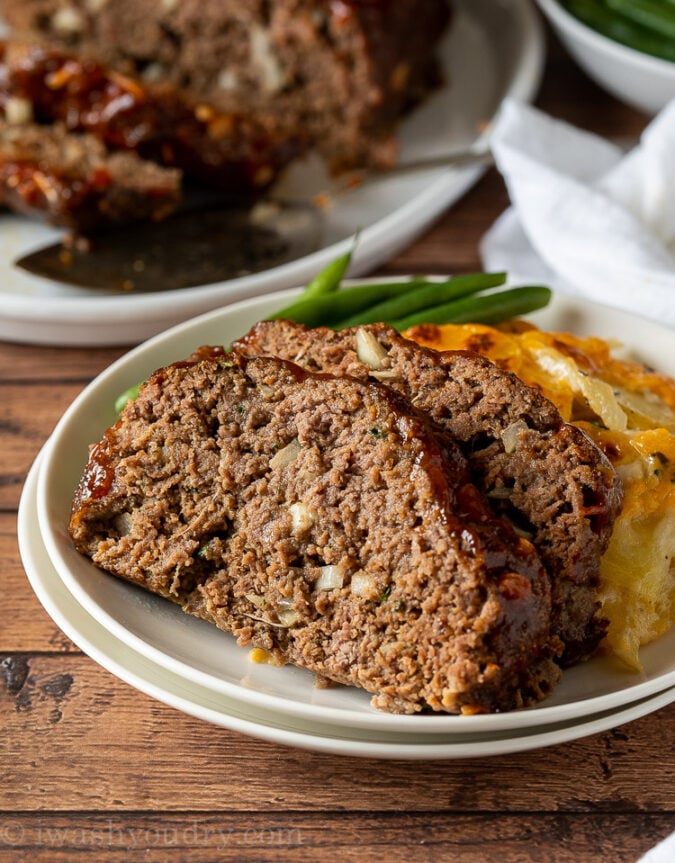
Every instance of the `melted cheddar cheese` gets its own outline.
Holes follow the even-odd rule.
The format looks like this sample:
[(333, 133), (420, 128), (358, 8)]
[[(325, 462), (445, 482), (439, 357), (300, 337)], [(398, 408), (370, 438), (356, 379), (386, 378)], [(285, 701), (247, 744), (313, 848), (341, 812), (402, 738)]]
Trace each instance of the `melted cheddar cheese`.
[(406, 337), (438, 350), (468, 350), (480, 353), (540, 391), (556, 405), (565, 420), (581, 427), (609, 457), (624, 485), (624, 503), (607, 550), (601, 560), (600, 613), (610, 621), (604, 645), (635, 670), (640, 670), (639, 647), (659, 637), (675, 624), (675, 380), (636, 363), (613, 356), (614, 345), (597, 337), (579, 338), (567, 333), (545, 333), (519, 320), (499, 329), (481, 325), (422, 325), (405, 332)]

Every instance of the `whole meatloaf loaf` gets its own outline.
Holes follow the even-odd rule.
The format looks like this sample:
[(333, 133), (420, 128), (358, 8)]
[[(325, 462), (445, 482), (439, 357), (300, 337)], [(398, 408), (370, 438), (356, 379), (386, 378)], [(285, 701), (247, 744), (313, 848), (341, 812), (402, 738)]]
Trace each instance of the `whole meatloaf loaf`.
[(435, 49), (449, 18), (447, 0), (222, 0), (213, 3), (202, 0), (3, 0), (3, 15), (15, 38), (25, 37), (100, 62), (113, 70), (143, 82), (167, 84), (219, 112), (274, 118), (288, 139), (305, 134), (334, 167), (391, 164), (395, 150), (393, 131), (403, 112), (425, 94), (437, 79)]
[(399, 712), (431, 711), (468, 712), (502, 710), (527, 704), (548, 694), (560, 674), (550, 657), (559, 644), (549, 635), (550, 583), (531, 544), (493, 518), (468, 480), (463, 459), (405, 400), (381, 384), (305, 372), (296, 365), (278, 360), (223, 357), (173, 365), (156, 372), (92, 451), (74, 500), (70, 532), (77, 548), (105, 570), (149, 589), (236, 636), (241, 645), (254, 645), (331, 680), (368, 689), (378, 707)]
[(53, 224), (82, 232), (93, 231), (103, 226), (141, 219), (160, 220), (174, 210), (180, 199), (180, 173), (143, 160), (133, 153), (109, 153), (101, 142), (93, 136), (68, 133), (61, 125), (47, 127), (30, 124), (15, 125), (0, 121), (0, 203), (17, 211), (39, 216)]
[[(493, 505), (531, 538), (552, 578), (552, 629), (565, 645), (563, 661), (568, 664), (592, 653), (603, 636), (605, 623), (596, 617), (600, 556), (606, 547), (622, 500), (621, 485), (615, 472), (600, 450), (577, 427), (564, 423), (556, 408), (537, 391), (482, 357), (466, 352), (435, 352), (402, 337), (392, 328), (380, 323), (338, 332), (323, 328), (312, 330), (288, 321), (270, 321), (258, 323), (250, 333), (231, 347), (243, 355), (271, 355), (293, 360), (311, 368), (366, 379), (376, 377), (409, 399), (458, 441), (468, 459), (475, 482)], [(375, 349), (359, 350), (359, 338), (375, 342)]]

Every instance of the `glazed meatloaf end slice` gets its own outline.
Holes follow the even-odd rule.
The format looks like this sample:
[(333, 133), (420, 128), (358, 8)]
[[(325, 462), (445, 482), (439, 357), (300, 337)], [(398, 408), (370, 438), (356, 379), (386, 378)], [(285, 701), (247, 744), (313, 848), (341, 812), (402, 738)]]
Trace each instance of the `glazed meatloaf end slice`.
[(563, 663), (570, 663), (593, 653), (602, 638), (605, 623), (596, 616), (600, 557), (607, 545), (623, 494), (616, 473), (599, 449), (577, 428), (563, 422), (556, 408), (538, 392), (482, 357), (466, 352), (435, 352), (401, 337), (395, 330), (381, 323), (360, 328), (376, 339), (388, 354), (379, 371), (364, 364), (357, 355), (356, 329), (335, 332), (327, 329), (310, 330), (285, 320), (260, 323), (232, 348), (244, 355), (273, 355), (308, 364), (313, 368), (362, 378), (379, 377), (453, 435), (466, 453), (475, 482), (499, 512), (505, 515), (534, 542), (553, 580), (553, 630), (565, 644)]
[(335, 167), (390, 164), (395, 152), (393, 134), (398, 118), (438, 80), (434, 51), (449, 19), (448, 0), (274, 0), (244, 0), (204, 4), (203, 0), (98, 0), (68, 0), (67, 6), (60, 0), (6, 0), (2, 11), (15, 35), (26, 34), (53, 47), (97, 60), (117, 72), (148, 82), (163, 82), (192, 95), (218, 112), (274, 117), (292, 138), (302, 131)]
[(14, 125), (0, 121), (0, 203), (16, 211), (40, 217), (54, 225), (65, 227), (79, 233), (88, 233), (106, 225), (135, 220), (160, 220), (174, 210), (180, 200), (180, 172), (145, 161), (131, 153), (109, 153), (94, 136), (70, 134), (61, 126), (44, 127), (33, 124)]
[(473, 520), (472, 493), (464, 488), (464, 465), (449, 458), (426, 421), (396, 394), (379, 384), (305, 372), (293, 364), (273, 359), (224, 358), (177, 364), (156, 372), (92, 451), (74, 501), (70, 530), (75, 546), (98, 566), (169, 599), (236, 636), (241, 646), (252, 644), (329, 679), (369, 690), (379, 707), (400, 712), (426, 710), (465, 712), (510, 709), (543, 697), (560, 674), (550, 655), (556, 644), (549, 634), (550, 584), (530, 542), (506, 543)]
[(306, 148), (303, 131), (289, 137), (272, 118), (260, 119), (231, 112), (218, 111), (204, 102), (192, 98), (169, 83), (143, 82), (110, 69), (93, 60), (80, 57), (34, 43), (15, 40), (0, 44), (0, 109), (5, 113), (21, 114), (41, 124), (63, 123), (70, 131), (95, 135), (110, 149), (134, 152), (145, 159), (182, 170), (187, 177), (207, 183), (232, 195), (258, 195), (276, 179), (284, 168)]

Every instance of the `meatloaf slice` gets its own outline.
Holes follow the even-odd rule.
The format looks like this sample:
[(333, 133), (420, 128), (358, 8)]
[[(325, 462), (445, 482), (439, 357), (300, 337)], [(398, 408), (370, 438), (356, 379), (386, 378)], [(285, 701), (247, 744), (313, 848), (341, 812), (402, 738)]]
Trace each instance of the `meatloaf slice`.
[[(478, 488), (534, 542), (553, 580), (553, 630), (565, 644), (564, 662), (570, 663), (595, 651), (606, 625), (596, 617), (600, 557), (607, 545), (622, 497), (618, 476), (600, 451), (577, 427), (564, 423), (555, 406), (536, 391), (482, 357), (466, 352), (435, 352), (403, 338), (393, 328), (380, 324), (336, 332), (326, 329), (311, 330), (287, 321), (261, 322), (232, 347), (240, 354), (280, 356), (322, 370), (361, 378), (379, 377), (427, 414), (461, 444)], [(371, 368), (358, 358), (357, 335), (359, 330), (372, 336), (387, 353), (380, 370)]]
[(304, 150), (303, 132), (288, 137), (272, 119), (265, 120), (217, 110), (167, 83), (143, 82), (121, 74), (96, 62), (29, 42), (11, 41), (0, 44), (0, 110), (6, 114), (21, 106), (24, 114), (41, 124), (62, 123), (71, 131), (88, 133), (97, 137), (110, 149), (129, 151), (166, 166), (179, 168), (188, 176), (235, 195), (257, 194), (267, 188), (291, 160)]
[(103, 225), (139, 219), (159, 220), (174, 210), (180, 199), (180, 171), (161, 167), (141, 159), (133, 153), (109, 153), (100, 141), (92, 136), (68, 133), (62, 126), (12, 125), (0, 120), (0, 203), (12, 209), (40, 217), (55, 225), (67, 227), (81, 233), (91, 231)]
[(164, 82), (220, 112), (273, 117), (291, 138), (306, 133), (314, 144), (335, 166), (391, 163), (394, 151), (393, 133), (396, 122), (409, 105), (421, 97), (435, 79), (435, 48), (448, 20), (447, 0), (226, 0), (206, 3), (202, 0), (40, 0), (5, 0), (2, 13), (15, 35), (26, 34), (53, 47), (96, 60), (120, 73), (148, 82)]
[(177, 364), (156, 372), (92, 451), (74, 500), (70, 532), (77, 548), (104, 569), (147, 588), (235, 635), (241, 645), (254, 645), (334, 681), (359, 686), (374, 694), (376, 706), (403, 713), (424, 710), (467, 712), (508, 709), (537, 700), (548, 692), (560, 674), (549, 656), (558, 643), (549, 637), (550, 586), (532, 545), (490, 518), (467, 478), (461, 454), (453, 458), (421, 417), (400, 396), (379, 384), (305, 372), (296, 365), (273, 359), (224, 358)]

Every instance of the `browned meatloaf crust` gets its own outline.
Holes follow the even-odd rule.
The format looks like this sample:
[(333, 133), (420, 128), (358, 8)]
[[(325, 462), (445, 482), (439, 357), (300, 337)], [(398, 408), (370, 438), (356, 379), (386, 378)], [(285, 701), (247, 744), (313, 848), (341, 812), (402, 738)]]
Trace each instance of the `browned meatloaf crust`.
[(0, 44), (0, 108), (5, 114), (19, 103), (30, 119), (43, 125), (61, 121), (70, 131), (90, 133), (100, 138), (108, 148), (132, 151), (149, 160), (181, 169), (186, 175), (218, 187), (233, 195), (257, 193), (267, 188), (280, 172), (305, 146), (299, 134), (292, 138), (283, 134), (277, 124), (235, 114), (220, 112), (165, 83), (143, 83), (106, 68), (98, 63), (28, 42), (11, 41)]
[(467, 479), (463, 457), (444, 448), (426, 420), (393, 391), (376, 383), (308, 373), (295, 365), (274, 359), (222, 358), (172, 365), (155, 373), (93, 450), (74, 501), (70, 531), (77, 548), (102, 568), (145, 587), (235, 635), (241, 645), (253, 644), (332, 680), (362, 687), (375, 695), (376, 706), (403, 713), (421, 710), (468, 712), (514, 708), (544, 696), (560, 675), (550, 656), (558, 641), (549, 636), (550, 584), (531, 544), (491, 517)]
[(448, 19), (447, 0), (222, 0), (218, 2), (188, 0), (4, 0), (3, 14), (15, 36), (27, 35), (52, 46), (100, 61), (114, 70), (147, 82), (163, 82), (190, 94), (220, 112), (274, 117), (291, 139), (304, 133), (335, 167), (390, 163), (394, 153), (393, 128), (404, 110), (428, 90), (435, 73), (434, 50)]
[(102, 143), (92, 136), (71, 134), (60, 126), (44, 127), (32, 124), (16, 126), (0, 121), (0, 203), (18, 211), (41, 217), (53, 224), (81, 232), (94, 230), (102, 226), (139, 219), (161, 219), (174, 210), (180, 199), (180, 176), (178, 171), (161, 167), (141, 159), (133, 153), (108, 153)]
[[(532, 538), (553, 580), (553, 630), (565, 644), (564, 662), (571, 662), (593, 652), (604, 633), (604, 622), (595, 617), (600, 556), (606, 547), (622, 497), (619, 479), (599, 449), (578, 429), (563, 422), (556, 408), (535, 390), (480, 356), (465, 352), (435, 352), (407, 340), (383, 323), (366, 326), (389, 354), (380, 377), (455, 437), (467, 455), (476, 484), (494, 505)], [(261, 322), (232, 347), (242, 355), (275, 355), (308, 365), (312, 368), (366, 379), (375, 371), (359, 361), (355, 345), (356, 329), (335, 332), (327, 329), (310, 330), (288, 321)]]

